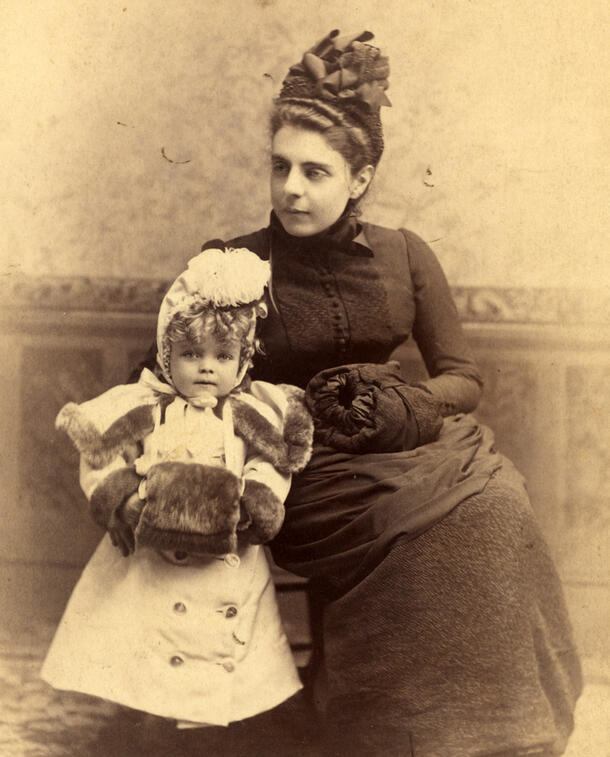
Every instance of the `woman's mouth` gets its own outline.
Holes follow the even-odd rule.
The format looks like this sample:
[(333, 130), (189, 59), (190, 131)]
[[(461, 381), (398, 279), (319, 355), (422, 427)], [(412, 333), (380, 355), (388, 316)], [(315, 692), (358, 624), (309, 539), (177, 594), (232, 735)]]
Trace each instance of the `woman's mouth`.
[(304, 215), (308, 214), (308, 211), (291, 208), (286, 208), (286, 212), (293, 215)]

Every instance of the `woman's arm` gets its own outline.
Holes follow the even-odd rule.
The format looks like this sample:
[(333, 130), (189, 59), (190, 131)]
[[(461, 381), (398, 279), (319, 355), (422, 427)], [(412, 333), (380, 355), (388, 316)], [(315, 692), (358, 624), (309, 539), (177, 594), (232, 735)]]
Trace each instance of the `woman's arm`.
[(401, 229), (406, 240), (413, 283), (416, 312), (413, 328), (413, 334), (431, 378), (418, 383), (440, 401), (440, 412), (445, 416), (461, 412), (470, 412), (476, 408), (481, 397), (483, 381), (463, 332), (457, 311), (444, 273), (436, 257), (427, 244), (412, 232)]

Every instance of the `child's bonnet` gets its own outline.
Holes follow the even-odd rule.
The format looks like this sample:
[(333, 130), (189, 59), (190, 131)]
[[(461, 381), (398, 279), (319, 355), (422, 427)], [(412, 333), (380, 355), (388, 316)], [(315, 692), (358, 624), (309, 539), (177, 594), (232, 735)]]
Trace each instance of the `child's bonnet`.
[[(302, 391), (295, 387), (248, 380), (247, 375), (253, 353), (257, 318), (266, 316), (265, 290), (269, 277), (269, 265), (249, 250), (243, 249), (208, 249), (191, 260), (187, 269), (173, 283), (161, 303), (157, 325), (157, 357), (159, 377), (145, 368), (136, 384), (119, 385), (80, 405), (68, 402), (59, 413), (55, 425), (67, 432), (81, 454), (84, 464), (99, 472), (108, 467), (109, 472), (94, 489), (90, 497), (93, 519), (106, 528), (122, 503), (138, 489), (143, 500), (143, 508), (134, 533), (138, 546), (216, 553), (234, 552), (241, 542), (263, 543), (273, 537), (283, 522), (283, 503), (285, 477), (304, 468), (311, 454), (312, 422), (304, 404)], [(250, 325), (242, 341), (243, 348), (234, 388), (218, 408), (221, 421), (213, 414), (214, 396), (187, 402), (179, 396), (172, 382), (169, 361), (171, 345), (167, 337), (168, 326), (177, 313), (192, 313), (204, 305), (220, 308), (243, 306)], [(205, 440), (192, 433), (199, 425), (203, 429), (221, 426), (223, 461), (196, 462)], [(163, 427), (166, 414), (187, 419), (193, 445), (191, 453), (187, 442), (170, 450), (162, 441), (168, 437)], [(244, 473), (245, 458), (257, 461)], [(280, 487), (278, 473), (284, 480)]]

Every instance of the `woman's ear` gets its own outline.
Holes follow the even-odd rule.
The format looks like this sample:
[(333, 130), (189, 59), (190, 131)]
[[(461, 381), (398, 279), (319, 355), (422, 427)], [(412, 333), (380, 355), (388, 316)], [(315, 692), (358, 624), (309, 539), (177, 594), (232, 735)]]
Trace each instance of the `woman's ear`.
[(354, 175), (350, 183), (350, 199), (354, 200), (358, 200), (364, 193), (373, 179), (375, 172), (374, 166), (370, 165), (366, 165)]

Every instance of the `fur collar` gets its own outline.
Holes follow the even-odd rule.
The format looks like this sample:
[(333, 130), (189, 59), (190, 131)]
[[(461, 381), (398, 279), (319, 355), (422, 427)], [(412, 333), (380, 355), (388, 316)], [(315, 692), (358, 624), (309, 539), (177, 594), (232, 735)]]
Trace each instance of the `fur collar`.
[[(299, 388), (287, 385), (272, 385), (265, 382), (252, 382), (250, 391), (229, 396), (233, 412), (235, 433), (245, 441), (250, 449), (259, 454), (281, 472), (291, 473), (303, 470), (311, 455), (313, 428), (312, 420), (304, 402), (304, 392)], [(105, 467), (118, 455), (123, 455), (129, 463), (138, 456), (137, 445), (153, 428), (153, 408), (161, 399), (152, 392), (146, 396), (137, 384), (116, 387), (94, 399), (79, 405), (70, 402), (62, 408), (56, 419), (56, 427), (66, 432), (88, 464), (97, 470)], [(130, 403), (129, 389), (134, 386)]]

